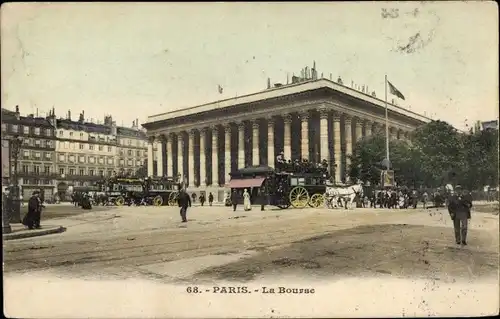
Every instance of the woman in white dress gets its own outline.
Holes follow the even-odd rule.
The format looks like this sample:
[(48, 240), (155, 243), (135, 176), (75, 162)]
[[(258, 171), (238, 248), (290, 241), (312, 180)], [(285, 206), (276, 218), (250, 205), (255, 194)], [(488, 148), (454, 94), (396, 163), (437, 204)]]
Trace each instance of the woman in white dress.
[(248, 193), (247, 189), (245, 189), (243, 194), (244, 204), (244, 210), (247, 211), (251, 210), (250, 194)]

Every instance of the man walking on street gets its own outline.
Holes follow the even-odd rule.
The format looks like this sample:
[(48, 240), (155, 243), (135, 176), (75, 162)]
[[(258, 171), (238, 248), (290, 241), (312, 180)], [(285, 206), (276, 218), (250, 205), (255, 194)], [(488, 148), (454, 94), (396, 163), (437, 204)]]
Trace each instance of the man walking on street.
[(456, 244), (467, 245), (467, 240), (466, 242), (468, 226), (468, 221), (471, 217), (472, 199), (470, 195), (464, 194), (460, 185), (456, 185), (455, 188), (455, 193), (450, 197), (448, 205), (448, 209), (450, 216), (453, 221)]
[(209, 205), (212, 206), (214, 199), (214, 197), (212, 193), (210, 192), (208, 197)]
[(40, 192), (36, 191), (34, 192), (33, 192), (32, 196), (29, 200), (28, 205), (28, 211), (26, 215), (24, 217), (22, 221), (23, 225), (27, 226), (29, 229), (33, 229), (37, 226), (39, 227), (40, 220), (39, 217), (40, 216), (39, 211), (41, 210), (41, 206), (40, 201), (38, 197)]
[(237, 189), (234, 189), (231, 195), (231, 202), (233, 207), (233, 211), (236, 211), (237, 206), (239, 198), (238, 194), (236, 190)]
[(178, 205), (180, 208), (180, 213), (182, 220), (183, 223), (187, 222), (187, 211), (188, 207), (191, 207), (191, 201), (190, 197), (185, 190), (180, 190), (178, 197)]

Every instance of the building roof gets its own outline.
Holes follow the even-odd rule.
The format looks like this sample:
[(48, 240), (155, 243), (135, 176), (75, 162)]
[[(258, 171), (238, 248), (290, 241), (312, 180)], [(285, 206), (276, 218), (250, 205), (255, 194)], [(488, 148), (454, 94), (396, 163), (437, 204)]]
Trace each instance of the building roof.
[(20, 125), (27, 126), (33, 126), (37, 127), (48, 128), (52, 127), (52, 126), (49, 120), (43, 117), (35, 117), (31, 115), (29, 116), (20, 116), (19, 119), (16, 116), (16, 112), (12, 111), (2, 108), (1, 111), (1, 116), (2, 122)]
[[(217, 101), (201, 105), (149, 116), (145, 124), (152, 123), (174, 118), (178, 118), (214, 110), (228, 108), (237, 105), (265, 100), (295, 94), (321, 89), (328, 89), (345, 94), (380, 107), (385, 109), (385, 101), (354, 89), (334, 82), (330, 80), (322, 78), (317, 80), (311, 80), (272, 88), (259, 92), (232, 98)], [(418, 120), (425, 123), (430, 121), (431, 119), (422, 115), (392, 104), (387, 102), (389, 111), (399, 113)]]
[(117, 127), (117, 135), (123, 136), (136, 137), (140, 138), (145, 139), (147, 138), (146, 133), (140, 130), (135, 129), (133, 128), (121, 127)]
[(84, 131), (90, 133), (94, 133), (110, 135), (111, 133), (111, 127), (106, 125), (98, 124), (87, 122), (83, 122), (75, 121), (68, 119), (57, 119), (57, 127), (69, 130), (80, 131)]

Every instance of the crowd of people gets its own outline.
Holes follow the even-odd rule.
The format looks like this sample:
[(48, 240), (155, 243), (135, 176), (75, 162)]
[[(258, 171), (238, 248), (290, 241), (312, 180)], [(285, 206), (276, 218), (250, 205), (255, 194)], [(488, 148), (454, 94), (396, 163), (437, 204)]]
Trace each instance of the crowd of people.
[(277, 172), (284, 172), (309, 173), (316, 174), (314, 173), (323, 174), (328, 174), (328, 161), (325, 159), (318, 163), (311, 162), (306, 159), (296, 159), (292, 161), (291, 159), (286, 160), (282, 151), (276, 158), (276, 168)]

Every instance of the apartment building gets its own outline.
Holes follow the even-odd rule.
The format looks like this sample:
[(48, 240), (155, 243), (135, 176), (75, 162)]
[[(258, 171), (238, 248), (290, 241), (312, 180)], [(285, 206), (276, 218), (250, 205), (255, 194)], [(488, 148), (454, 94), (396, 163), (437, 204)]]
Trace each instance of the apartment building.
[(57, 119), (55, 128), (57, 136), (55, 165), (58, 176), (58, 190), (61, 195), (71, 190), (76, 186), (87, 186), (100, 179), (110, 176), (114, 173), (134, 175), (144, 164), (147, 155), (146, 136), (139, 128), (136, 120), (131, 128), (117, 126), (111, 115), (105, 116), (103, 123), (93, 123), (85, 120), (84, 111), (82, 111), (76, 121), (71, 118), (71, 112), (68, 112), (66, 118)]
[[(39, 117), (33, 114), (25, 116), (20, 116), (20, 111), (17, 105), (14, 112), (2, 108), (1, 113), (2, 123), (2, 150), (6, 149), (4, 160), (8, 160), (10, 165), (9, 174), (2, 174), (2, 185), (9, 185), (14, 184), (13, 178), (16, 178), (14, 164), (17, 155), (17, 178), (23, 198), (29, 198), (34, 190), (44, 190), (45, 196), (51, 197), (56, 190), (55, 154), (56, 143), (55, 128), (55, 117), (51, 111), (47, 117)], [(17, 139), (20, 144), (17, 153), (10, 141)]]

